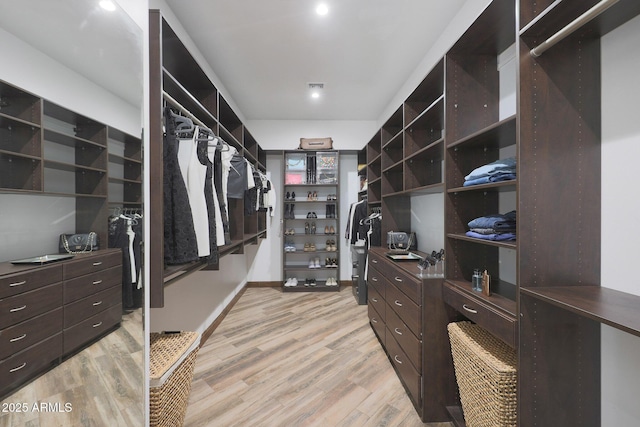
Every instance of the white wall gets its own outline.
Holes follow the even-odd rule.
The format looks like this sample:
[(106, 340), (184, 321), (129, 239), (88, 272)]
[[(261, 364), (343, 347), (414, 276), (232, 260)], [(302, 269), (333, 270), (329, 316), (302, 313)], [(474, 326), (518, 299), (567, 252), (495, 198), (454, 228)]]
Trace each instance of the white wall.
[[(639, 255), (640, 229), (636, 224), (640, 205), (635, 177), (640, 157), (640, 123), (638, 119), (638, 100), (640, 96), (640, 85), (637, 76), (640, 65), (640, 56), (636, 54), (640, 45), (640, 16), (602, 38), (602, 226), (601, 285), (636, 295), (640, 295), (637, 265)], [(640, 391), (640, 338), (633, 336), (603, 325), (602, 330), (602, 426), (623, 426), (640, 425), (640, 407), (637, 402)]]

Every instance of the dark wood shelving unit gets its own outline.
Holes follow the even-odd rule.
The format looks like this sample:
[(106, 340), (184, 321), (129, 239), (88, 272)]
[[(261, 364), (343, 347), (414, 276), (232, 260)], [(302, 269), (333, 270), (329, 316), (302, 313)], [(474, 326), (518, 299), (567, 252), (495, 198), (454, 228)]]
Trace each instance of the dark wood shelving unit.
[[(245, 126), (239, 116), (221, 94), (158, 10), (149, 10), (150, 62), (150, 124), (149, 135), (152, 142), (149, 153), (150, 173), (150, 219), (151, 235), (147, 240), (152, 262), (150, 267), (151, 307), (164, 307), (164, 286), (177, 281), (200, 269), (219, 270), (219, 264), (211, 264), (201, 261), (179, 266), (164, 266), (163, 233), (164, 221), (163, 206), (162, 111), (165, 105), (173, 106), (174, 101), (194, 116), (251, 163), (258, 170), (266, 172), (266, 153)], [(244, 246), (256, 244), (266, 236), (267, 213), (261, 211), (246, 217), (244, 211), (244, 201), (239, 199), (228, 199), (227, 209), (229, 217), (231, 242), (218, 248), (219, 256), (244, 253)]]

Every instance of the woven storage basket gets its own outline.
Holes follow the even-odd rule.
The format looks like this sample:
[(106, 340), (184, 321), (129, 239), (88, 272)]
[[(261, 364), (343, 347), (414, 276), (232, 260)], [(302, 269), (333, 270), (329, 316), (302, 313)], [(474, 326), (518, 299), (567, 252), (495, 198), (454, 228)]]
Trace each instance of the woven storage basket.
[(516, 389), (517, 385), (516, 354), (512, 348), (477, 325), (470, 322), (449, 323), (448, 327), (456, 378), (459, 389), (461, 403), (467, 427), (494, 427), (517, 426), (517, 406)]
[(168, 427), (182, 426), (184, 421), (192, 382), (195, 362), (199, 344), (198, 340), (199, 334), (194, 332), (183, 332), (179, 333), (150, 333), (150, 413), (149, 426)]

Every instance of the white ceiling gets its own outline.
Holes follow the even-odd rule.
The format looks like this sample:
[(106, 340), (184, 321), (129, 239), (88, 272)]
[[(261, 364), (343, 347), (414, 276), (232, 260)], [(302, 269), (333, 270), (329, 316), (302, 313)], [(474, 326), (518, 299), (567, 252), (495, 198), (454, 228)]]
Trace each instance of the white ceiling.
[[(105, 11), (98, 4), (98, 0), (0, 0), (0, 27), (88, 79), (110, 91), (135, 106), (141, 106), (142, 94), (142, 31), (119, 6), (112, 12)], [(10, 66), (10, 60), (4, 57), (3, 66)]]
[[(330, 12), (322, 18), (314, 12), (319, 0), (244, 0), (240, 1), (218, 0), (165, 0), (247, 119), (254, 120), (377, 120), (392, 98), (414, 70), (450, 21), (466, 0), (327, 0)], [(326, 85), (320, 100), (311, 100), (306, 85), (311, 82), (322, 82)]]

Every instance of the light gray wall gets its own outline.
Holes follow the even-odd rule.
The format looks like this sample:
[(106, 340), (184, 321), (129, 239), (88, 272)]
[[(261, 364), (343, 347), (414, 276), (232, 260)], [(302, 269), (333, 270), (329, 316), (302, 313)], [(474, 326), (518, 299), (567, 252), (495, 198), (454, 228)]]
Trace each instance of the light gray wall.
[[(640, 282), (637, 277), (640, 235), (640, 228), (636, 223), (640, 206), (635, 176), (640, 158), (640, 123), (638, 119), (640, 88), (637, 71), (640, 67), (640, 57), (637, 53), (640, 45), (640, 16), (602, 38), (602, 224), (601, 285), (640, 296)], [(640, 338), (633, 336), (603, 325), (602, 330), (602, 426), (625, 426), (640, 425), (640, 407), (637, 402), (640, 391)]]

